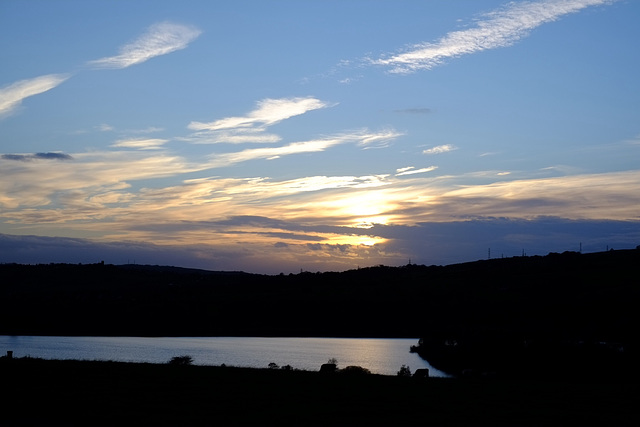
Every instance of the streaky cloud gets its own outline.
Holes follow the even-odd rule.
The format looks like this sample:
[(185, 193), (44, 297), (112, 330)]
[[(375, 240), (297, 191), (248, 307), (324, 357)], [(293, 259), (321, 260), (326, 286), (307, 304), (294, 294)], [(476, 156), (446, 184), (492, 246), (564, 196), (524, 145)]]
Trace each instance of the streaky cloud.
[(407, 166), (409, 167), (404, 167), (396, 169), (396, 173), (402, 173), (416, 168), (413, 166)]
[(146, 134), (159, 132), (164, 131), (164, 128), (151, 126), (151, 127), (146, 128), (142, 129), (136, 129), (131, 131), (132, 133), (141, 134)]
[(72, 156), (68, 154), (62, 153), (52, 152), (49, 152), (45, 153), (36, 153), (33, 157), (37, 159), (56, 160), (71, 160)]
[(272, 143), (279, 142), (282, 138), (278, 135), (264, 132), (263, 128), (244, 128), (242, 129), (235, 129), (215, 131), (210, 131), (200, 132), (189, 137), (180, 138), (180, 140), (196, 144), (218, 144), (222, 143), (231, 144), (254, 143)]
[(164, 139), (154, 138), (137, 138), (135, 139), (126, 139), (120, 140), (113, 144), (112, 143), (112, 147), (121, 148), (130, 148), (142, 150), (153, 150), (160, 149), (168, 140)]
[(229, 166), (238, 163), (258, 159), (262, 159), (277, 158), (286, 155), (314, 152), (320, 152), (337, 145), (348, 143), (357, 143), (358, 145), (365, 146), (376, 143), (392, 140), (402, 135), (394, 130), (387, 130), (379, 132), (370, 132), (367, 130), (356, 132), (348, 133), (331, 136), (325, 138), (293, 143), (279, 147), (271, 147), (248, 149), (236, 153), (215, 154), (211, 157), (211, 161), (208, 167), (220, 167)]
[(423, 150), (423, 154), (430, 155), (443, 153), (453, 151), (457, 149), (458, 148), (451, 144), (444, 144), (446, 145), (441, 145), (433, 147), (429, 149)]
[(271, 143), (280, 141), (280, 136), (265, 132), (268, 127), (287, 119), (315, 110), (336, 105), (311, 97), (294, 97), (274, 99), (268, 98), (257, 102), (256, 108), (245, 116), (228, 117), (210, 122), (200, 122), (194, 121), (189, 124), (187, 128), (197, 131), (192, 135), (182, 140), (198, 144), (212, 144), (225, 143), (230, 144), (253, 143)]
[(406, 51), (377, 59), (368, 59), (371, 64), (389, 67), (391, 73), (407, 74), (422, 70), (428, 70), (442, 64), (445, 60), (487, 50), (511, 46), (524, 37), (528, 36), (532, 30), (546, 23), (555, 21), (565, 15), (578, 12), (590, 6), (604, 5), (612, 3), (617, 0), (540, 0), (542, 1), (509, 2), (505, 7), (496, 10), (485, 15), (485, 19), (480, 20), (474, 28), (451, 32), (435, 42), (426, 42), (415, 45)]
[(432, 110), (429, 108), (408, 108), (404, 109), (394, 110), (395, 113), (406, 114), (417, 114), (421, 115), (428, 114), (432, 113)]
[(25, 98), (49, 91), (62, 83), (70, 77), (70, 74), (51, 74), (29, 79), (21, 80), (6, 86), (0, 89), (0, 119), (14, 112)]
[(197, 122), (191, 122), (187, 128), (194, 130), (210, 130), (214, 131), (219, 130), (251, 127), (259, 124), (265, 126), (269, 126), (289, 118), (306, 113), (306, 112), (330, 106), (330, 104), (313, 97), (296, 97), (292, 98), (271, 99), (269, 98), (257, 102), (257, 108), (245, 116), (233, 117), (226, 118), (207, 123)]
[[(437, 169), (439, 167), (437, 166), (429, 166), (429, 167), (418, 169), (413, 169), (399, 171), (396, 175), (396, 176), (400, 176), (418, 174), (423, 173), (430, 172)], [(403, 168), (401, 169), (405, 169), (407, 168)]]
[(640, 145), (640, 134), (638, 135), (637, 135), (633, 138), (625, 140), (624, 143), (628, 144), (629, 145)]
[(141, 36), (132, 42), (121, 47), (119, 55), (89, 61), (89, 65), (97, 68), (120, 69), (142, 63), (152, 58), (174, 52), (185, 48), (202, 33), (197, 27), (166, 22), (162, 22), (153, 25)]

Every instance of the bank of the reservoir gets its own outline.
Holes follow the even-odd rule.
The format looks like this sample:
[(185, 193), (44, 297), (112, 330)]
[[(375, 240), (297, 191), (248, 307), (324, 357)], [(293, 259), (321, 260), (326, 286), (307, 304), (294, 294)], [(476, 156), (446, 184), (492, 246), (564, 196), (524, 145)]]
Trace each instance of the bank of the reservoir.
[(323, 375), (318, 372), (200, 366), (179, 366), (115, 362), (61, 361), (24, 358), (2, 359), (0, 363), (3, 392), (3, 425), (39, 426), (44, 425), (151, 426), (252, 425), (377, 425), (410, 426), (445, 425), (467, 426), (600, 425), (640, 425), (640, 415), (635, 408), (640, 395), (640, 386), (636, 383), (537, 381), (489, 381), (435, 378), (421, 379), (374, 375)]

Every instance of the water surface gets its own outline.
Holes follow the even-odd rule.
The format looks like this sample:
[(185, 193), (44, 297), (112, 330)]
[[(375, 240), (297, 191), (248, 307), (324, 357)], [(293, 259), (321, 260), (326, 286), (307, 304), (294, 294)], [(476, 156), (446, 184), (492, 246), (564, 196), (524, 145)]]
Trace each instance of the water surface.
[(353, 365), (364, 367), (377, 374), (395, 375), (402, 365), (407, 365), (414, 371), (419, 368), (429, 368), (431, 376), (447, 376), (433, 368), (417, 355), (409, 352), (410, 346), (417, 344), (417, 339), (313, 338), (202, 337), (156, 338), (126, 337), (52, 337), (30, 336), (0, 336), (0, 354), (4, 355), (9, 350), (14, 352), (14, 357), (28, 356), (49, 359), (102, 360), (134, 362), (164, 363), (175, 356), (190, 355), (196, 365), (220, 365), (264, 368), (273, 362), (280, 366), (289, 365), (295, 369), (316, 370), (330, 358), (338, 359), (338, 368)]

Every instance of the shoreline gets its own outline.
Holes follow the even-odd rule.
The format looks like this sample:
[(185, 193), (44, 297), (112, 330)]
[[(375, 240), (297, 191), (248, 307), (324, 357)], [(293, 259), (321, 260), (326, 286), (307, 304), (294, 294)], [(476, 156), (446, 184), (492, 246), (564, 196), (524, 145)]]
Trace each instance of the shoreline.
[(471, 380), (451, 378), (428, 378), (424, 379), (357, 373), (349, 375), (328, 374), (312, 371), (192, 365), (179, 366), (167, 364), (15, 358), (10, 359), (0, 358), (0, 374), (3, 379), (4, 399), (6, 425), (40, 426), (45, 425), (94, 425), (99, 426), (132, 425), (164, 426), (235, 425), (459, 425), (489, 426), (500, 425), (638, 425), (640, 420), (635, 404), (640, 397), (640, 384), (596, 381), (567, 382), (560, 380)]
[(196, 365), (225, 365), (263, 368), (272, 363), (304, 370), (316, 370), (330, 358), (337, 358), (341, 366), (360, 365), (378, 374), (395, 375), (403, 364), (415, 369), (428, 368), (434, 376), (442, 375), (418, 355), (410, 353), (409, 348), (418, 341), (411, 339), (310, 338), (208, 337), (151, 338), (129, 337), (48, 337), (34, 336), (0, 337), (0, 356), (5, 353), (2, 349), (13, 351), (16, 357), (27, 356), (51, 359), (104, 360), (132, 362), (166, 363), (173, 355), (190, 355)]

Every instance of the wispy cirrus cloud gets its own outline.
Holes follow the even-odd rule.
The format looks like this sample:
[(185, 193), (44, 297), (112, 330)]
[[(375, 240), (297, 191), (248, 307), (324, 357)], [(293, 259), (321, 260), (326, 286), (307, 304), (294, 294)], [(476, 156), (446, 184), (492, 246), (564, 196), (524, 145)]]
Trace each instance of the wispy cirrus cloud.
[(544, 0), (540, 1), (510, 2), (504, 7), (488, 13), (473, 28), (451, 32), (435, 42), (427, 42), (418, 44), (403, 52), (367, 61), (372, 64), (389, 67), (391, 73), (410, 73), (422, 70), (428, 70), (443, 63), (445, 60), (486, 50), (510, 46), (529, 34), (531, 30), (544, 24), (555, 21), (565, 15), (578, 12), (588, 7), (613, 3), (616, 0)]
[(269, 126), (294, 116), (300, 115), (313, 110), (328, 107), (330, 104), (313, 97), (295, 97), (293, 98), (269, 99), (260, 100), (257, 104), (257, 108), (245, 116), (233, 117), (226, 118), (207, 123), (197, 122), (191, 122), (188, 127), (194, 130), (217, 130), (250, 127), (258, 125)]
[(51, 90), (62, 83), (70, 77), (70, 74), (50, 74), (30, 79), (21, 80), (6, 86), (0, 89), (0, 118), (8, 115), (15, 111), (19, 106), (23, 99)]
[(114, 56), (101, 58), (96, 60), (89, 61), (88, 65), (98, 68), (102, 68), (119, 69), (142, 63), (154, 57), (163, 55), (186, 48), (189, 44), (199, 36), (201, 32), (198, 28), (169, 22), (163, 22), (152, 25), (142, 36), (132, 42), (121, 47), (119, 54)]
[(425, 168), (415, 169), (415, 167), (410, 166), (412, 167), (406, 167), (398, 169), (397, 170), (395, 176), (401, 176), (418, 174), (423, 173), (430, 172), (437, 169), (439, 167), (437, 166), (430, 166)]
[(164, 128), (152, 126), (143, 129), (139, 129), (131, 130), (132, 133), (141, 134), (146, 134), (160, 132), (164, 130)]
[(446, 145), (441, 145), (437, 146), (424, 150), (423, 149), (423, 154), (429, 155), (438, 154), (444, 153), (456, 150), (458, 148), (451, 144), (444, 144)]
[(115, 128), (108, 124), (104, 123), (96, 127), (97, 130), (103, 132), (110, 132), (115, 130)]
[(367, 130), (360, 131), (335, 135), (320, 139), (292, 143), (278, 147), (271, 147), (248, 149), (239, 152), (219, 154), (214, 154), (208, 167), (220, 167), (229, 166), (238, 163), (258, 159), (274, 159), (288, 155), (323, 151), (333, 146), (348, 143), (356, 143), (362, 146), (368, 146), (375, 143), (379, 143), (392, 140), (403, 134), (393, 130), (385, 130), (377, 132), (371, 132)]
[(237, 144), (250, 142), (255, 143), (266, 143), (277, 142), (281, 139), (278, 135), (267, 133), (266, 129), (270, 126), (292, 117), (304, 114), (311, 111), (336, 105), (311, 97), (292, 97), (294, 98), (265, 99), (258, 102), (256, 108), (244, 116), (229, 117), (209, 122), (201, 122), (193, 121), (187, 127), (197, 132), (185, 140), (196, 143), (204, 144), (225, 143)]
[(631, 145), (640, 145), (640, 134), (638, 135), (637, 135), (633, 138), (628, 139), (624, 141), (622, 141), (626, 144)]
[(141, 150), (156, 150), (161, 148), (168, 141), (167, 139), (151, 138), (137, 138), (133, 139), (124, 139), (116, 141), (115, 143), (110, 146), (120, 148), (131, 148)]
[(361, 189), (373, 188), (387, 185), (388, 175), (356, 176), (312, 176), (280, 181), (262, 177), (240, 179), (228, 178), (210, 178), (196, 179), (185, 181), (185, 186), (196, 187), (199, 194), (203, 194), (202, 189), (215, 187), (216, 191), (227, 196), (246, 197), (248, 201), (257, 197), (266, 198), (275, 198), (297, 194), (321, 191), (331, 189), (340, 189), (344, 188)]
[(255, 143), (272, 143), (279, 142), (282, 138), (276, 134), (265, 132), (265, 128), (242, 128), (238, 129), (230, 129), (211, 131), (206, 131), (198, 132), (190, 136), (178, 139), (195, 144), (217, 144), (221, 143), (232, 144)]
[(432, 110), (429, 108), (405, 108), (407, 109), (402, 109), (394, 110), (394, 112), (402, 114), (414, 114), (423, 115), (432, 113)]

